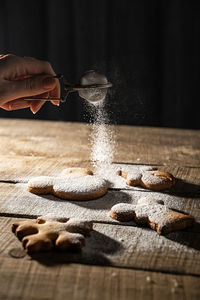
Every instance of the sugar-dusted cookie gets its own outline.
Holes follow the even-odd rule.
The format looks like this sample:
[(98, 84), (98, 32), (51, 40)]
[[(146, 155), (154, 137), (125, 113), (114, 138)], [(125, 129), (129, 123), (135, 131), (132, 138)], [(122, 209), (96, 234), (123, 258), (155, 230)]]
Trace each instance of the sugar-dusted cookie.
[(71, 250), (77, 250), (82, 248), (85, 244), (85, 236), (88, 236), (93, 226), (92, 222), (83, 221), (76, 219), (48, 217), (39, 217), (36, 221), (28, 220), (16, 222), (12, 224), (12, 230), (15, 234), (22, 242), (23, 246), (27, 253), (31, 253), (45, 251), (49, 251), (55, 248), (62, 251)]
[(165, 234), (174, 231), (183, 229), (190, 226), (194, 224), (194, 219), (191, 215), (186, 215), (182, 213), (174, 211), (168, 208), (163, 203), (163, 201), (156, 200), (143, 198), (144, 199), (140, 199), (136, 205), (132, 204), (122, 203), (115, 205), (111, 208), (110, 215), (113, 218), (119, 221), (129, 221), (133, 220), (137, 223), (143, 225), (147, 225), (160, 234)]
[(155, 170), (153, 171), (147, 171), (142, 173), (141, 182), (141, 186), (148, 189), (158, 191), (162, 190), (169, 189), (174, 185), (175, 181), (173, 175), (167, 172), (159, 171), (160, 170)]
[(131, 186), (137, 186), (141, 184), (141, 179), (142, 175), (141, 171), (137, 168), (134, 172), (130, 172), (132, 173), (130, 174), (124, 171), (120, 170), (117, 171), (117, 175), (121, 176), (126, 179), (126, 183)]
[[(98, 198), (104, 195), (107, 191), (107, 181), (101, 177), (97, 175), (92, 175), (92, 172), (93, 171), (87, 170), (87, 172), (82, 172), (81, 167), (75, 170), (71, 168), (65, 173), (61, 173), (62, 176), (57, 177), (43, 176), (37, 177), (32, 179), (28, 181), (28, 191), (35, 194), (52, 194), (59, 197), (63, 199), (76, 200), (90, 200)], [(87, 175), (90, 173), (91, 175)]]
[(123, 170), (118, 170), (117, 173), (119, 175), (126, 179), (126, 183), (131, 186), (141, 186), (148, 189), (158, 191), (167, 189), (171, 188), (174, 184), (175, 183), (175, 179), (171, 173), (160, 171), (155, 168), (147, 166), (143, 166), (141, 167), (136, 167), (132, 170), (127, 172)]

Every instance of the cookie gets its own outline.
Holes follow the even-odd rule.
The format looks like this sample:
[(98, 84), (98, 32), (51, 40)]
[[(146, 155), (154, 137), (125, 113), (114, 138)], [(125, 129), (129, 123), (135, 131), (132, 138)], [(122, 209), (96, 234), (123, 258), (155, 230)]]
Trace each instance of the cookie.
[(173, 231), (180, 230), (193, 225), (194, 219), (192, 216), (171, 210), (164, 205), (163, 201), (156, 200), (143, 198), (144, 199), (140, 199), (136, 205), (132, 204), (122, 203), (117, 204), (112, 207), (110, 212), (110, 216), (115, 219), (121, 222), (134, 220), (137, 223), (143, 225), (147, 225), (154, 230), (159, 234), (165, 234)]
[(157, 170), (153, 170), (155, 171), (147, 171), (142, 173), (141, 182), (141, 186), (148, 189), (152, 190), (157, 191), (168, 189), (169, 189), (175, 184), (175, 180), (172, 174), (170, 174), (170, 173)]
[(140, 170), (138, 169), (137, 169), (133, 172), (131, 172), (131, 174), (124, 172), (126, 171), (119, 170), (117, 171), (117, 175), (121, 176), (126, 179), (126, 183), (131, 186), (139, 186), (141, 184), (141, 180), (142, 174)]
[(139, 186), (152, 190), (158, 191), (162, 190), (169, 189), (175, 184), (175, 179), (171, 173), (160, 171), (155, 168), (146, 166), (142, 166), (144, 167), (137, 167), (133, 170), (127, 172), (123, 170), (118, 170), (117, 173), (120, 177), (121, 176), (126, 179), (126, 184), (130, 186)]
[(62, 251), (71, 250), (78, 250), (82, 248), (85, 244), (85, 237), (89, 235), (93, 225), (92, 222), (83, 221), (76, 219), (48, 217), (39, 217), (36, 221), (30, 220), (20, 221), (12, 224), (12, 231), (22, 242), (22, 244), (27, 253), (31, 253), (45, 251), (49, 251), (53, 249), (57, 249)]
[[(108, 187), (107, 181), (97, 175), (92, 175), (88, 175), (89, 169), (86, 174), (79, 169), (78, 172), (71, 168), (63, 175), (58, 177), (42, 176), (34, 178), (28, 181), (28, 191), (32, 193), (40, 195), (45, 194), (52, 194), (58, 197), (63, 199), (74, 200), (90, 200), (98, 198), (106, 194)], [(93, 173), (90, 171), (91, 174)]]

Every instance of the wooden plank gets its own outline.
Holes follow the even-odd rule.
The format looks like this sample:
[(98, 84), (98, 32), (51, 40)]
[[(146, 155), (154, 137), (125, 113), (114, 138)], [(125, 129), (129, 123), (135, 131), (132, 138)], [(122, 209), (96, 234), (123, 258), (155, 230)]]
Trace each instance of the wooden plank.
[[(22, 120), (14, 120), (2, 119), (0, 122), (0, 136), (1, 140), (0, 151), (0, 155), (27, 156), (60, 157), (73, 158), (81, 157), (84, 160), (89, 160), (90, 156), (89, 152), (90, 146), (88, 140), (91, 130), (90, 126), (79, 123)], [(128, 126), (114, 126), (113, 129), (116, 133), (116, 145), (115, 162), (125, 162), (151, 164), (175, 164), (187, 166), (200, 166), (200, 130), (188, 130), (140, 127)]]
[[(40, 215), (54, 211), (60, 215), (66, 210), (70, 217), (81, 216), (85, 216), (94, 220), (112, 222), (108, 216), (109, 209), (115, 204), (119, 202), (130, 202), (135, 203), (138, 199), (147, 195), (154, 198), (162, 200), (169, 207), (186, 212), (194, 216), (199, 223), (200, 219), (200, 208), (199, 204), (200, 192), (199, 168), (187, 168), (176, 166), (166, 166), (161, 168), (172, 173), (177, 179), (176, 186), (169, 191), (165, 192), (152, 192), (136, 187), (128, 187), (125, 183), (124, 179), (115, 175), (115, 171), (105, 173), (106, 178), (112, 183), (112, 187), (122, 190), (115, 193), (111, 192), (104, 197), (94, 201), (74, 202), (70, 202), (62, 201), (54, 197), (48, 196), (38, 196), (28, 193), (25, 185), (16, 185), (0, 183), (0, 197), (1, 213), (13, 214)], [(31, 177), (43, 175), (58, 175), (62, 169), (71, 166), (77, 166), (90, 167), (88, 161), (60, 159), (58, 160), (53, 158), (17, 157), (12, 159), (1, 159), (0, 168), (0, 180), (6, 180), (10, 181), (14, 180), (19, 181), (23, 180), (26, 181)], [(120, 166), (123, 170), (123, 164), (115, 165), (116, 169)], [(199, 225), (193, 229), (199, 231)], [(135, 191), (130, 193), (126, 191)]]
[[(111, 190), (104, 196), (95, 200), (85, 201), (72, 201), (62, 200), (51, 195), (36, 195), (29, 192), (28, 193), (26, 184), (21, 183), (17, 184), (7, 183), (0, 183), (0, 211), (1, 215), (25, 215), (30, 217), (33, 216), (45, 215), (49, 213), (53, 213), (58, 216), (62, 216), (75, 217), (101, 222), (116, 223), (116, 221), (110, 218), (109, 213), (112, 206), (118, 203), (131, 203), (136, 204), (139, 199), (146, 197), (162, 200), (168, 207), (193, 215), (198, 223), (200, 220), (200, 205), (199, 207), (200, 196), (195, 198), (186, 198), (159, 192), (134, 191), (122, 190), (119, 191)], [(200, 231), (200, 226), (198, 225), (194, 228), (189, 229), (192, 231)]]
[[(53, 137), (61, 136), (63, 137), (67, 135), (68, 137), (73, 136), (74, 138), (74, 133), (78, 133), (83, 136), (87, 136), (92, 129), (84, 123), (70, 122), (51, 121), (20, 119), (6, 119), (1, 118), (0, 123), (0, 136), (8, 136), (13, 137), (22, 136), (26, 137), (35, 136), (40, 136)], [(171, 128), (166, 128), (138, 126), (127, 126), (122, 125), (118, 126), (114, 126), (118, 134), (119, 133), (122, 141), (126, 142), (127, 136), (132, 142), (136, 139), (139, 143), (143, 144), (144, 142), (148, 143), (157, 144), (181, 146), (182, 145), (186, 146), (188, 144), (196, 148), (200, 147), (199, 139), (200, 137), (200, 130), (177, 129)]]
[(57, 300), (69, 299), (78, 300), (86, 299), (95, 300), (129, 300), (136, 299), (140, 300), (175, 299), (184, 299), (197, 300), (200, 296), (199, 283), (200, 285), (200, 278), (192, 276), (185, 276), (135, 270), (107, 267), (90, 266), (75, 264), (66, 264), (54, 265), (50, 263), (47, 265), (42, 264), (35, 260), (16, 259), (7, 257), (2, 260), (0, 266), (0, 287), (0, 299), (13, 300), (13, 299), (28, 300), (42, 300), (40, 299)]
[[(22, 157), (0, 156), (0, 181), (5, 181), (26, 182), (32, 177), (45, 175), (48, 176), (58, 176), (64, 168), (75, 166), (91, 168), (95, 173), (95, 170), (92, 165), (90, 161), (86, 161), (79, 158), (60, 158), (28, 157)], [(200, 168), (184, 167), (173, 165), (167, 165), (165, 166), (156, 166), (161, 170), (169, 172), (173, 174), (176, 179), (176, 186), (171, 189), (168, 193), (178, 195), (189, 196), (196, 195), (200, 194), (200, 180), (199, 176)], [(102, 175), (111, 182), (111, 188), (121, 189), (138, 190), (144, 191), (144, 189), (137, 187), (129, 187), (126, 183), (124, 179), (116, 175), (116, 170), (120, 168), (123, 170), (128, 167), (130, 170), (141, 165), (117, 164), (113, 164), (109, 167), (107, 166)]]
[[(55, 252), (47, 253), (40, 253), (32, 257), (41, 264), (59, 264), (78, 263), (122, 267), (163, 272), (179, 274), (196, 275), (200, 275), (200, 236), (198, 233), (186, 232), (178, 232), (169, 234), (166, 236), (160, 236), (150, 229), (116, 225), (104, 224), (100, 224), (94, 223), (94, 229), (91, 234), (91, 237), (87, 239), (86, 244), (81, 253), (59, 253)], [(11, 224), (17, 219), (0, 217), (0, 256), (2, 259), (17, 249), (21, 249), (21, 244), (10, 230)], [(31, 259), (27, 254), (23, 259), (25, 264)]]
[(6, 156), (0, 155), (0, 181), (13, 181), (17, 182), (26, 181), (33, 177), (46, 175), (49, 176), (55, 176), (59, 175), (62, 170), (68, 167), (83, 167), (92, 168), (91, 163), (80, 158), (47, 158), (43, 157), (23, 156)]
[[(68, 212), (69, 217), (75, 217), (75, 216), (91, 218), (96, 221), (101, 221), (112, 222), (108, 215), (110, 209), (115, 203), (123, 202), (136, 203), (142, 197), (151, 197), (156, 199), (163, 200), (168, 207), (183, 211), (194, 216), (199, 223), (200, 219), (200, 208), (199, 204), (200, 194), (200, 189), (199, 168), (186, 168), (175, 166), (165, 167), (163, 169), (172, 173), (178, 178), (176, 186), (167, 192), (153, 192), (135, 187), (128, 188), (124, 179), (111, 172), (105, 173), (106, 178), (113, 182), (113, 186), (117, 189), (122, 189), (115, 191), (111, 191), (105, 196), (99, 199), (91, 201), (63, 201), (55, 197), (47, 195), (43, 196), (37, 196), (26, 191), (26, 184), (22, 184), (0, 183), (0, 199), (1, 213), (10, 214), (39, 215), (54, 212), (59, 215)], [(20, 176), (25, 176), (24, 180), (26, 181), (34, 175), (56, 175), (65, 167), (73, 165), (87, 165), (87, 162), (72, 161), (70, 162), (64, 159), (57, 161), (53, 159), (44, 160), (46, 159), (27, 158), (26, 162), (22, 159), (14, 160), (9, 163), (2, 161), (1, 166), (1, 174), (0, 179), (9, 180), (20, 180)]]
[(62, 136), (52, 138), (41, 136), (36, 137), (34, 136), (27, 137), (21, 136), (23, 137), (16, 137), (12, 138), (8, 137), (0, 137), (1, 139), (0, 151), (1, 155), (20, 156), (46, 157), (60, 158), (64, 157), (68, 159), (72, 159), (80, 157), (84, 160), (90, 160), (90, 155), (89, 150), (90, 148), (87, 139), (79, 139), (79, 137), (73, 138), (72, 136), (70, 140), (67, 136), (62, 140)]

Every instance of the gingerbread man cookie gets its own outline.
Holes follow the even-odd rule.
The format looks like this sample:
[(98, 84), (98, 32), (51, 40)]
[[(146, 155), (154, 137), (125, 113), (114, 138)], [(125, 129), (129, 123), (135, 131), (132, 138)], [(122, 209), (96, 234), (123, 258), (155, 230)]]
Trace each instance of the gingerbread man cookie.
[(31, 253), (43, 251), (49, 251), (55, 248), (62, 251), (71, 250), (77, 250), (82, 248), (85, 244), (85, 236), (88, 236), (93, 226), (92, 222), (77, 220), (79, 219), (70, 219), (50, 217), (39, 217), (36, 221), (30, 220), (16, 222), (12, 224), (12, 230), (15, 234), (22, 242), (22, 244), (27, 253)]
[(39, 194), (52, 194), (59, 197), (63, 199), (74, 200), (90, 200), (98, 198), (106, 194), (108, 188), (107, 185), (107, 181), (100, 177), (101, 176), (93, 175), (92, 171), (86, 169), (78, 168), (70, 168), (64, 170), (59, 177), (43, 176), (37, 177), (32, 179), (28, 181), (28, 191), (32, 193)]
[(182, 213), (174, 211), (168, 208), (164, 205), (163, 201), (156, 200), (143, 198), (143, 199), (139, 200), (136, 205), (132, 204), (122, 203), (115, 205), (111, 208), (110, 215), (113, 218), (119, 221), (129, 221), (133, 220), (137, 223), (143, 225), (147, 225), (157, 232), (159, 234), (165, 234), (174, 231), (183, 229), (190, 226), (194, 224), (194, 219), (191, 215), (186, 215)]
[(156, 168), (143, 166), (144, 167), (137, 167), (133, 170), (127, 172), (123, 170), (118, 170), (117, 173), (120, 177), (121, 176), (126, 179), (126, 184), (132, 186), (141, 186), (148, 189), (158, 191), (168, 189), (172, 187), (175, 183), (175, 179), (171, 173), (165, 172), (157, 170)]

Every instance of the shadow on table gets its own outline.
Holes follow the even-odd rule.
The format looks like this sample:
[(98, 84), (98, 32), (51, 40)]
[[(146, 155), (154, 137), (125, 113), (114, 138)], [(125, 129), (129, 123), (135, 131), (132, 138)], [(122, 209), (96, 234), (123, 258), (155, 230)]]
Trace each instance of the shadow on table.
[[(166, 238), (175, 242), (193, 249), (196, 250), (200, 251), (200, 233), (199, 235), (200, 229), (200, 223), (194, 223), (194, 226), (191, 227), (182, 231), (171, 232), (165, 236)], [(192, 230), (194, 231), (191, 231)]]
[(49, 252), (37, 253), (30, 255), (32, 259), (33, 259), (44, 265), (50, 266), (60, 264), (77, 263), (97, 265), (103, 265), (108, 266), (112, 265), (112, 264), (109, 258), (113, 256), (117, 253), (119, 253), (123, 250), (123, 246), (117, 241), (95, 230), (93, 230), (90, 237), (86, 239), (86, 246), (82, 250), (73, 252), (69, 251), (70, 252), (65, 252), (53, 251)]
[[(175, 185), (168, 190), (164, 190), (158, 191), (159, 193), (166, 194), (174, 196), (181, 196), (187, 198), (200, 198), (200, 185), (192, 183), (190, 183), (182, 179), (178, 178), (176, 178), (176, 182)], [(156, 194), (156, 191), (151, 190), (140, 187), (137, 191), (147, 192), (155, 192)], [(133, 189), (127, 189), (130, 191)]]
[(200, 185), (192, 183), (190, 183), (182, 179), (178, 178), (176, 178), (176, 182), (174, 186), (170, 189), (168, 193), (171, 195), (177, 196), (181, 196), (189, 198), (200, 198)]
[(51, 201), (64, 202), (62, 201), (66, 202), (66, 201), (89, 209), (102, 210), (102, 209), (105, 210), (109, 209), (114, 205), (118, 203), (131, 203), (133, 200), (130, 194), (129, 194), (124, 191), (107, 191), (109, 192), (105, 195), (99, 198), (92, 200), (83, 200), (79, 201), (71, 200), (64, 200), (56, 197), (52, 195), (40, 195), (40, 197), (45, 198)]
[[(89, 209), (97, 209), (95, 210), (105, 209), (103, 210), (109, 209), (114, 205), (118, 203), (132, 203), (133, 201), (132, 197), (128, 192), (132, 191), (130, 190), (132, 189), (123, 190), (110, 189), (107, 194), (99, 198), (92, 200), (84, 200), (78, 201), (72, 200), (68, 200), (67, 201), (83, 207), (85, 207)], [(170, 190), (166, 191), (159, 191), (159, 193), (173, 195), (171, 196), (176, 196), (188, 198), (200, 198), (200, 185), (195, 184), (187, 182), (181, 179), (177, 178), (175, 186), (173, 186)], [(50, 194), (46, 195), (40, 195), (40, 197), (45, 198), (51, 201), (63, 202), (64, 201), (65, 202), (66, 200), (62, 199)], [(153, 192), (150, 190), (141, 188), (141, 189), (136, 191), (147, 192)]]

